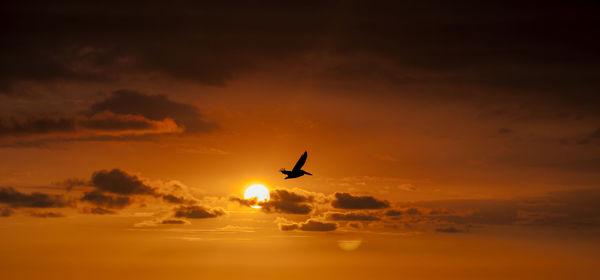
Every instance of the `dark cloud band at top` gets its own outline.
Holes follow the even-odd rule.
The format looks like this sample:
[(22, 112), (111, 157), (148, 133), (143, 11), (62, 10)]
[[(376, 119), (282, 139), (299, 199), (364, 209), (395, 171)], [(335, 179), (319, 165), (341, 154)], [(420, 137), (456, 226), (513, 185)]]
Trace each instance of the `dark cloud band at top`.
[[(572, 103), (589, 101), (590, 107), (598, 104), (599, 72), (595, 67), (600, 60), (596, 53), (600, 46), (591, 30), (598, 30), (594, 3), (589, 2), (550, 3), (535, 1), (517, 5), (508, 5), (497, 2), (465, 1), (460, 3), (438, 1), (406, 4), (402, 2), (375, 3), (351, 1), (319, 1), (300, 5), (280, 2), (267, 4), (259, 11), (251, 3), (239, 3), (234, 7), (220, 3), (190, 3), (167, 8), (163, 5), (147, 3), (142, 10), (136, 5), (117, 2), (98, 4), (85, 2), (77, 4), (55, 3), (52, 8), (39, 4), (14, 2), (2, 5), (0, 16), (3, 20), (5, 44), (0, 48), (0, 59), (5, 65), (0, 71), (0, 92), (9, 93), (13, 85), (21, 81), (49, 82), (58, 80), (97, 81), (113, 80), (128, 74), (159, 73), (177, 79), (212, 85), (221, 85), (243, 73), (255, 71), (267, 64), (282, 60), (286, 61), (311, 54), (327, 53), (340, 59), (313, 75), (321, 78), (350, 80), (366, 77), (389, 83), (430, 82), (432, 77), (463, 83), (483, 84), (497, 87), (548, 92)], [(360, 59), (365, 54), (376, 59)]]

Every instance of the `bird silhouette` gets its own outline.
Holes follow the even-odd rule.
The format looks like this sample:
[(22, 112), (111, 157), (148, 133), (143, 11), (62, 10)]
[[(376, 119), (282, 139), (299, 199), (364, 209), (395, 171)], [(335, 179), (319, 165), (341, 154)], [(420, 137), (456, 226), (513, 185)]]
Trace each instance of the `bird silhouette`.
[(280, 172), (288, 176), (283, 179), (287, 179), (296, 178), (305, 175), (313, 175), (301, 169), (305, 163), (307, 158), (307, 152), (305, 151), (301, 156), (291, 171), (285, 170), (285, 168), (281, 168)]

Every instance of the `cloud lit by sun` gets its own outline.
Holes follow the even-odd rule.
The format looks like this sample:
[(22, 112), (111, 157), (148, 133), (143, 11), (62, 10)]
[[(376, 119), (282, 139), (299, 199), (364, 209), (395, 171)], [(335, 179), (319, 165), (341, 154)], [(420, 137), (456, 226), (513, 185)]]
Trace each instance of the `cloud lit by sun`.
[[(255, 198), (257, 199), (257, 203), (260, 202), (265, 202), (269, 200), (270, 198), (269, 191), (264, 185), (260, 184), (253, 184), (246, 188), (244, 195), (244, 199), (248, 200), (249, 199)], [(261, 208), (261, 206), (257, 205), (253, 205), (252, 208)]]

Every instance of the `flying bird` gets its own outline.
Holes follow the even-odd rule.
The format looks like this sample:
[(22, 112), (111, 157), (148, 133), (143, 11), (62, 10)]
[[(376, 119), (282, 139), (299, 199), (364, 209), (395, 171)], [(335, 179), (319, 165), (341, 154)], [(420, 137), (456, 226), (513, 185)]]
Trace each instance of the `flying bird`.
[(301, 156), (291, 171), (285, 170), (285, 168), (281, 168), (280, 172), (288, 176), (283, 179), (287, 179), (296, 178), (302, 176), (305, 174), (309, 175), (313, 175), (301, 169), (305, 163), (307, 158), (307, 152), (305, 151)]

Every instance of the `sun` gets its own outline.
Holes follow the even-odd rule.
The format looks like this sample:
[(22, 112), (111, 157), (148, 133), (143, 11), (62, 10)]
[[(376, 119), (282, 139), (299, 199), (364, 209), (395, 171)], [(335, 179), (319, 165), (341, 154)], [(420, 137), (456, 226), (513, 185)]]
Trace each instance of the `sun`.
[[(256, 197), (258, 202), (262, 202), (267, 201), (270, 199), (269, 191), (264, 185), (258, 184), (253, 184), (248, 187), (245, 191), (244, 195), (244, 199), (250, 199)], [(261, 206), (255, 205), (252, 206), (252, 208), (261, 208)]]

